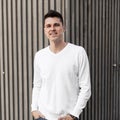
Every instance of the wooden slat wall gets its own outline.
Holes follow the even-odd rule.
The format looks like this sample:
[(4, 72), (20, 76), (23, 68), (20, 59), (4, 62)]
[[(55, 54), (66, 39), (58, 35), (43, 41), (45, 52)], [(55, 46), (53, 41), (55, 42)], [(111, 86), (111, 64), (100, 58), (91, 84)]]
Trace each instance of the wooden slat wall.
[(43, 16), (49, 9), (53, 9), (57, 10), (63, 14), (65, 21), (66, 25), (65, 40), (72, 43), (83, 46), (86, 50), (89, 58), (90, 64), (91, 76), (92, 92), (92, 96), (83, 112), (80, 116), (81, 120), (120, 120), (120, 66), (119, 68), (120, 61), (120, 0), (0, 0), (0, 120), (32, 120), (31, 111), (32, 80), (33, 78), (33, 60), (35, 52), (40, 49), (48, 45), (48, 39), (44, 36), (43, 27)]

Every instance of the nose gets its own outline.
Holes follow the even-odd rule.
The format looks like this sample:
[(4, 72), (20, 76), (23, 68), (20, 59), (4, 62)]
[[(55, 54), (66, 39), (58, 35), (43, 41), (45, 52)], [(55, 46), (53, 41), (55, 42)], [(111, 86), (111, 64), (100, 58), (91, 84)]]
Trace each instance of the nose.
[(55, 30), (55, 26), (53, 26), (55, 25), (51, 26), (51, 30)]

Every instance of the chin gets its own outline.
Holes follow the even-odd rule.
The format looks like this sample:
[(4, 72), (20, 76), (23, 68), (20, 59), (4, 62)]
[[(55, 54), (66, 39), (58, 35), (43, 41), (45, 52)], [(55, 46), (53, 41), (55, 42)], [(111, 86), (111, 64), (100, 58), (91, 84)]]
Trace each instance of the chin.
[(58, 41), (58, 39), (56, 38), (52, 38), (54, 39), (50, 39), (50, 41)]

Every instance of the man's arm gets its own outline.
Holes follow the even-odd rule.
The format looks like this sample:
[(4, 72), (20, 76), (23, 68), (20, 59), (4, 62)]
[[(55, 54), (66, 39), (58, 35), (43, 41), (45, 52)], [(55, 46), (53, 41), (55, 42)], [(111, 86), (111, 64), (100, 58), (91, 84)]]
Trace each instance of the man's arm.
[(79, 116), (84, 108), (85, 108), (86, 104), (89, 99), (91, 95), (91, 90), (90, 77), (89, 64), (87, 55), (84, 49), (85, 48), (82, 48), (82, 52), (80, 52), (80, 54), (78, 58), (79, 62), (78, 61), (79, 65), (78, 64), (79, 68), (79, 87), (80, 89), (78, 99), (76, 104), (73, 110), (70, 114), (75, 115), (73, 116), (79, 117)]
[(33, 84), (32, 99), (32, 106), (31, 104), (32, 110), (32, 116), (36, 119), (40, 117), (44, 117), (44, 115), (38, 111), (38, 102), (39, 94), (41, 86), (41, 79), (40, 72), (38, 64), (37, 56), (35, 56), (34, 63), (34, 77)]

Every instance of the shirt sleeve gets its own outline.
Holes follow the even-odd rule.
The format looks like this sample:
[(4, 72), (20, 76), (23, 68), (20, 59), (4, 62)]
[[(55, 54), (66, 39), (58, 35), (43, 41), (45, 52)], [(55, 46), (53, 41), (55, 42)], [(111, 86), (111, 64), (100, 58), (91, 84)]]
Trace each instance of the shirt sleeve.
[(34, 62), (34, 74), (33, 85), (32, 98), (32, 104), (31, 105), (32, 111), (38, 110), (38, 101), (39, 93), (41, 86), (41, 81), (40, 70), (38, 65), (39, 61), (38, 60), (37, 55), (35, 55)]
[(79, 92), (78, 99), (74, 108), (72, 112), (70, 113), (73, 115), (77, 117), (79, 117), (79, 116), (85, 107), (87, 102), (89, 99), (91, 95), (91, 90), (90, 75), (89, 64), (87, 55), (84, 49), (85, 48), (82, 48), (82, 52), (79, 53), (78, 58), (79, 75), (79, 86), (80, 90)]

